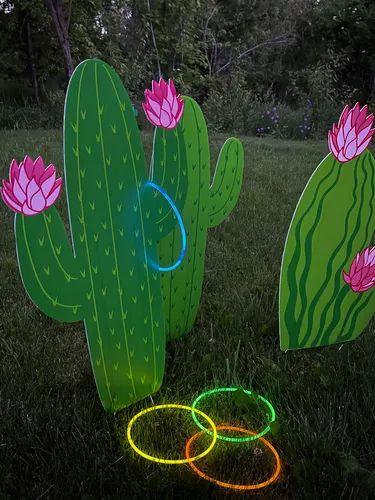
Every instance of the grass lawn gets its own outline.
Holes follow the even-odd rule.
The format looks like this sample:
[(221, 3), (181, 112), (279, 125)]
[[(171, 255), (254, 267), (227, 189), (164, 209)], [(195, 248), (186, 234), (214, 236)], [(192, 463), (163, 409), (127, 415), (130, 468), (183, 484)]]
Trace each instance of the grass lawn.
[[(375, 491), (375, 359), (374, 322), (356, 342), (324, 348), (283, 353), (279, 350), (277, 304), (279, 272), (284, 240), (297, 201), (310, 175), (327, 151), (325, 142), (292, 142), (244, 137), (245, 157), (245, 178), (238, 206), (226, 222), (209, 231), (205, 279), (200, 312), (193, 331), (186, 337), (168, 344), (165, 379), (161, 390), (152, 397), (155, 404), (170, 402), (188, 404), (200, 391), (213, 386), (239, 384), (268, 397), (276, 408), (281, 426), (279, 433), (271, 438), (283, 461), (282, 477), (278, 483), (259, 493), (257, 498), (366, 499)], [(0, 499), (74, 498), (91, 499), (178, 499), (243, 498), (245, 493), (229, 493), (199, 478), (185, 465), (169, 466), (151, 463), (134, 454), (126, 440), (126, 423), (139, 410), (152, 404), (149, 398), (114, 415), (104, 413), (97, 395), (88, 355), (83, 324), (61, 324), (45, 316), (34, 307), (24, 290), (18, 273), (11, 212), (0, 203)], [(262, 481), (271, 474), (272, 463), (260, 445), (237, 445), (220, 443), (208, 457), (198, 464), (224, 480), (246, 483)], [(150, 452), (180, 456), (184, 441), (196, 431), (189, 415), (165, 412), (145, 417), (134, 430), (140, 447)], [(62, 143), (59, 131), (32, 131), (0, 132), (1, 177), (5, 177), (11, 158), (38, 154), (62, 168)], [(263, 426), (261, 417), (248, 420), (228, 398), (216, 398), (201, 405), (216, 422), (229, 422), (253, 428)], [(225, 136), (215, 135), (212, 139), (212, 155), (215, 160)], [(147, 134), (144, 139), (149, 156), (152, 138)], [(57, 204), (66, 216), (63, 195)], [(203, 440), (196, 448), (209, 444)]]

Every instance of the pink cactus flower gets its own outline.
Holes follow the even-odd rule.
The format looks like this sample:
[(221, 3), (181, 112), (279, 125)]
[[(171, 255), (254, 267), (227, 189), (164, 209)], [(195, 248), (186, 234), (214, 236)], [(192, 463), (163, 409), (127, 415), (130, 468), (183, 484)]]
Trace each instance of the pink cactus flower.
[(354, 292), (363, 292), (368, 290), (375, 285), (375, 246), (373, 247), (369, 247), (357, 254), (352, 263), (348, 274), (343, 270), (343, 277), (346, 283), (349, 284)]
[(332, 128), (328, 133), (328, 139), (329, 149), (338, 161), (343, 163), (347, 162), (360, 155), (367, 147), (370, 142), (375, 131), (375, 129), (371, 129), (374, 118), (373, 113), (366, 116), (368, 111), (368, 106), (366, 105), (361, 108), (358, 102), (351, 110), (347, 104), (339, 119), (338, 125), (334, 124)]
[(18, 165), (15, 159), (12, 160), (9, 171), (9, 181), (3, 180), (3, 187), (0, 187), (0, 191), (2, 199), (11, 210), (29, 216), (35, 215), (49, 208), (56, 200), (61, 190), (62, 178), (56, 179), (56, 171), (55, 166), (51, 164), (46, 168), (43, 159), (39, 156), (34, 162), (31, 157), (25, 156), (24, 160)]
[(169, 80), (167, 84), (161, 76), (159, 83), (154, 80), (152, 82), (152, 91), (146, 89), (145, 94), (146, 102), (141, 104), (148, 119), (154, 126), (169, 129), (174, 129), (178, 124), (182, 116), (184, 105), (183, 99), (177, 93), (173, 81)]

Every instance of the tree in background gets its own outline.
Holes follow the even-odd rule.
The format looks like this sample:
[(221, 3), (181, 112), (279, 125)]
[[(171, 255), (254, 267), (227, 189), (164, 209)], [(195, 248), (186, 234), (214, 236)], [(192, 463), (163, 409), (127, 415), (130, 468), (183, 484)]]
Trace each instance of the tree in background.
[(139, 102), (152, 77), (173, 78), (181, 92), (188, 93), (204, 103), (208, 117), (219, 128), (231, 128), (235, 126), (245, 133), (255, 129), (263, 108), (283, 103), (297, 113), (295, 121), (302, 119), (295, 110), (312, 102), (315, 121), (329, 122), (342, 101), (375, 101), (375, 58), (373, 48), (375, 41), (375, 3), (371, 0), (333, 0), (329, 2), (316, 0), (137, 0), (0, 0), (0, 99), (14, 92), (14, 99), (33, 95), (35, 102), (45, 101), (53, 90), (64, 89), (75, 65), (85, 58), (98, 56), (113, 65), (123, 78), (134, 100)]

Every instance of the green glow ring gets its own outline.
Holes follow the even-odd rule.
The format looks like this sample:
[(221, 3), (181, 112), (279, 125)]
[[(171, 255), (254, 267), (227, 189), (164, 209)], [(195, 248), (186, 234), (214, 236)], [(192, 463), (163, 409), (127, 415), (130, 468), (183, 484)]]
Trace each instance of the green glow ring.
[[(233, 437), (217, 434), (217, 439), (230, 442), (247, 442), (256, 440), (267, 434), (271, 429), (271, 424), (276, 421), (276, 413), (274, 408), (270, 402), (265, 398), (259, 395), (255, 395), (249, 390), (242, 389), (246, 394), (260, 400), (265, 406), (269, 416), (269, 420), (267, 426), (263, 430), (256, 434), (242, 437)], [(200, 401), (214, 394), (226, 392), (234, 392), (240, 389), (236, 387), (225, 387), (221, 388), (217, 388), (206, 391), (202, 393), (196, 398), (192, 404), (192, 418), (199, 428), (211, 436), (212, 436), (212, 432), (203, 425), (198, 419), (194, 411)]]

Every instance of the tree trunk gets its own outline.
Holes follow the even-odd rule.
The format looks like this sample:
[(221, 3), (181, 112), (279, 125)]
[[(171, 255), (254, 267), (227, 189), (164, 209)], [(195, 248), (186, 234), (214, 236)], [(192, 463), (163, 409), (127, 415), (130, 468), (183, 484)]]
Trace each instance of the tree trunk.
[(30, 71), (30, 75), (33, 88), (35, 101), (39, 106), (40, 102), (39, 86), (36, 72), (34, 52), (33, 48), (31, 32), (31, 25), (29, 20), (27, 20), (26, 27), (27, 42), (28, 56), (28, 62)]
[(67, 24), (67, 22), (63, 8), (62, 1), (60, 0), (45, 0), (45, 2), (50, 11), (56, 30), (61, 48), (63, 52), (66, 69), (68, 78), (71, 76), (74, 70), (74, 65), (71, 53)]

